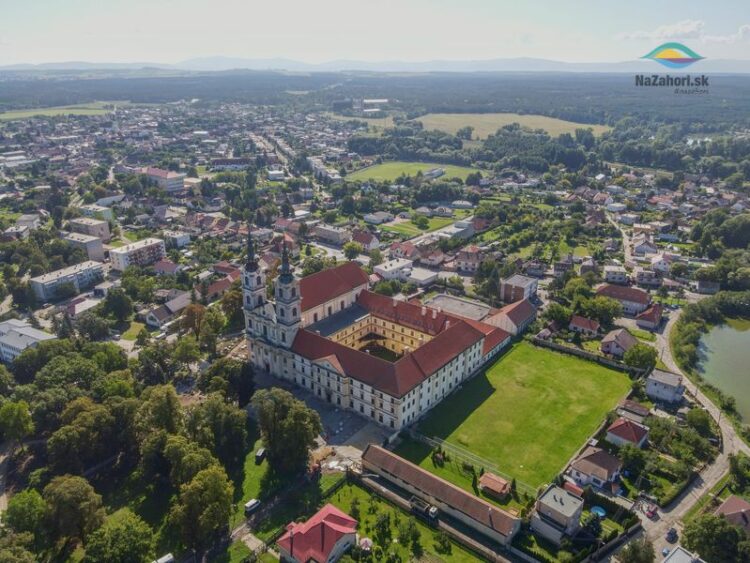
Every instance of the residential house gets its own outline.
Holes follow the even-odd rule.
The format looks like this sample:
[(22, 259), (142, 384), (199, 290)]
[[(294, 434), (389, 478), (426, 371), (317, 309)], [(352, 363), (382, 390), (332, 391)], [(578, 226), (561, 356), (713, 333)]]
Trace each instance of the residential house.
[(175, 297), (163, 304), (145, 312), (142, 317), (147, 325), (153, 328), (160, 329), (166, 324), (179, 316), (182, 312), (191, 302), (191, 292), (183, 291)]
[(530, 524), (531, 529), (541, 536), (559, 546), (565, 537), (574, 537), (580, 529), (580, 521), (584, 505), (583, 499), (564, 489), (553, 484), (548, 487), (537, 500), (531, 517)]
[(352, 236), (351, 231), (345, 228), (335, 226), (322, 223), (314, 227), (314, 235), (320, 240), (327, 243), (340, 246), (351, 240)]
[(457, 253), (455, 261), (457, 269), (465, 272), (476, 273), (483, 258), (483, 254), (477, 245), (471, 245), (464, 248)]
[(587, 336), (596, 336), (600, 329), (600, 324), (598, 321), (578, 315), (573, 315), (569, 324), (568, 329), (574, 332)]
[(659, 327), (662, 321), (664, 307), (660, 304), (656, 303), (653, 304), (646, 310), (636, 316), (636, 323), (638, 327), (648, 330), (654, 331)]
[(581, 486), (592, 485), (598, 488), (607, 489), (611, 490), (618, 480), (620, 476), (623, 466), (622, 462), (615, 456), (601, 448), (590, 446), (585, 449), (583, 453), (572, 462), (568, 470), (567, 475), (573, 479), (577, 485)]
[(539, 260), (530, 260), (523, 265), (524, 272), (529, 276), (540, 278), (545, 276), (547, 268), (547, 264)]
[(653, 270), (636, 267), (635, 270), (635, 280), (637, 285), (653, 288), (658, 287), (662, 285), (662, 280), (659, 274)]
[(650, 412), (650, 409), (646, 406), (632, 400), (624, 399), (619, 405), (615, 412), (620, 416), (635, 421), (633, 422), (642, 423), (646, 419)]
[(505, 479), (492, 473), (485, 471), (480, 477), (478, 483), (478, 488), (486, 495), (491, 496), (501, 501), (505, 500), (512, 491), (511, 483)]
[(628, 277), (626, 269), (624, 267), (616, 265), (605, 265), (604, 268), (604, 280), (608, 283), (619, 284), (623, 285), (628, 283)]
[(368, 231), (360, 230), (354, 230), (352, 237), (352, 241), (361, 244), (365, 252), (368, 253), (373, 250), (379, 249), (380, 243), (378, 239), (373, 233), (371, 233)]
[(716, 515), (724, 516), (731, 524), (741, 529), (746, 535), (750, 535), (750, 503), (744, 499), (736, 495), (730, 495), (715, 511)]
[(650, 304), (651, 300), (650, 295), (646, 292), (636, 288), (608, 284), (604, 284), (596, 290), (597, 295), (602, 296), (609, 297), (620, 302), (623, 309), (623, 313), (631, 315), (636, 315), (646, 310)]
[(406, 242), (393, 242), (389, 248), (389, 254), (391, 258), (403, 258), (414, 261), (420, 260), (420, 252), (412, 243)]
[(651, 373), (646, 380), (646, 393), (648, 397), (655, 401), (670, 403), (681, 403), (686, 390), (681, 375), (656, 369)]
[(619, 447), (629, 444), (634, 445), (639, 448), (642, 448), (648, 439), (648, 427), (625, 417), (620, 417), (607, 428), (606, 439), (609, 442)]
[(622, 358), (627, 351), (638, 343), (637, 339), (624, 328), (620, 328), (611, 331), (601, 340), (600, 349), (603, 353)]
[(385, 211), (377, 211), (372, 213), (369, 213), (363, 216), (363, 220), (367, 223), (375, 225), (379, 225), (385, 223), (387, 223), (394, 220), (394, 216), (390, 213)]
[(287, 525), (285, 533), (276, 541), (280, 551), (281, 561), (292, 563), (307, 563), (311, 562), (330, 563), (336, 563), (356, 542), (358, 521), (330, 504), (326, 504), (323, 508), (305, 522), (293, 522)]
[(515, 274), (509, 278), (500, 281), (500, 297), (503, 302), (510, 303), (526, 299), (531, 299), (536, 296), (538, 285), (538, 279), (518, 274)]

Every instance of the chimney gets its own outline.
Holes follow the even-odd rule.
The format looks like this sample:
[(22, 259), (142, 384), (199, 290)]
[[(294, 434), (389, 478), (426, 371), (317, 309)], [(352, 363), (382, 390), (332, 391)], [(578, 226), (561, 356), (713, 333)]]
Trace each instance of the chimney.
[(397, 301), (394, 297), (392, 300), (392, 304), (394, 308), (397, 307)]
[(447, 330), (450, 326), (450, 320), (446, 320), (446, 324), (445, 325)]
[(436, 319), (437, 314), (437, 310), (433, 309), (432, 312), (432, 318), (435, 319)]
[(424, 317), (426, 314), (426, 307), (424, 306), (422, 306), (421, 311), (421, 315)]

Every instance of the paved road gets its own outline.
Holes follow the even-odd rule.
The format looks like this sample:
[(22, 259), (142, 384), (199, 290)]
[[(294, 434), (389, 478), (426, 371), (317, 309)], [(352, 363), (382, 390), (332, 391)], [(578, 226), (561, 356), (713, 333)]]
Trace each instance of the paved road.
[(664, 363), (670, 371), (682, 375), (688, 392), (704, 407), (719, 424), (722, 437), (722, 448), (718, 457), (702, 471), (694, 481), (672, 505), (668, 510), (661, 511), (658, 520), (652, 521), (640, 514), (646, 537), (652, 542), (657, 553), (661, 553), (662, 549), (675, 547), (663, 538), (669, 528), (674, 527), (681, 531), (680, 522), (690, 508), (724, 476), (729, 469), (728, 454), (743, 452), (750, 455), (750, 448), (740, 438), (731, 422), (723, 416), (721, 410), (692, 383), (679, 368), (673, 358), (669, 345), (669, 335), (679, 317), (681, 310), (672, 312), (664, 328), (656, 336), (655, 345)]

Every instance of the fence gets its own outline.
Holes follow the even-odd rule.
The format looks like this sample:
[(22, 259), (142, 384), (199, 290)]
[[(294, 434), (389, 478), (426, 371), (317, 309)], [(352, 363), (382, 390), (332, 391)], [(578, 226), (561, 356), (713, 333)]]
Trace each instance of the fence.
[(645, 370), (628, 366), (620, 362), (583, 350), (562, 345), (535, 337), (531, 337), (530, 341), (537, 346), (544, 347), (564, 353), (580, 357), (588, 360), (593, 361), (611, 368), (628, 373), (636, 379), (645, 376), (648, 370)]
[[(461, 463), (469, 464), (477, 469), (482, 468), (503, 478), (510, 482), (514, 479), (511, 475), (502, 472), (496, 464), (473, 453), (461, 447), (436, 437), (428, 437), (412, 429), (410, 432), (411, 437), (429, 446), (434, 449), (441, 449), (457, 459)], [(522, 482), (516, 481), (516, 490), (520, 493), (529, 495), (531, 498), (535, 498), (537, 494), (536, 489)]]

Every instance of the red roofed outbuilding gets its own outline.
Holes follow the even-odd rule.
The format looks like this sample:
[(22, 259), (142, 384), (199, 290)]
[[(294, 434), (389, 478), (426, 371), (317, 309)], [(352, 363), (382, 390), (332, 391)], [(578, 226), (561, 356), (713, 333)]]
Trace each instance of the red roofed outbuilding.
[(281, 560), (302, 563), (314, 562), (319, 563), (334, 563), (356, 543), (356, 535), (357, 521), (331, 504), (327, 504), (306, 522), (298, 523), (291, 523), (287, 526), (286, 531), (277, 542), (281, 553)]
[(622, 446), (626, 444), (631, 444), (640, 448), (644, 445), (648, 437), (649, 428), (624, 417), (620, 417), (607, 428), (607, 432), (606, 439), (611, 443), (618, 446)]

